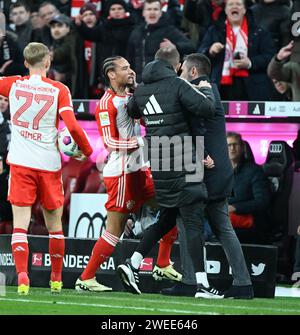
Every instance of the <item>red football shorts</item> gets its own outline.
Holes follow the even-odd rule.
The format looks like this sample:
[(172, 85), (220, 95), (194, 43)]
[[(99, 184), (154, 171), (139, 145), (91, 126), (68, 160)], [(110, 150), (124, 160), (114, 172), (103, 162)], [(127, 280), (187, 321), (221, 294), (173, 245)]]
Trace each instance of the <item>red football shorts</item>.
[(30, 206), (34, 204), (37, 198), (39, 199), (43, 207), (48, 210), (53, 210), (62, 206), (64, 202), (63, 185), (62, 183), (61, 170), (54, 172), (36, 170), (24, 167), (11, 165), (10, 172), (8, 198), (12, 205), (20, 206), (21, 207)]
[(137, 211), (147, 200), (154, 197), (155, 195), (154, 185), (150, 169), (141, 170), (127, 174), (122, 175), (117, 177), (105, 177), (103, 178), (107, 191), (108, 195), (108, 199), (105, 206), (108, 211), (117, 211), (125, 214), (129, 213), (133, 213)]

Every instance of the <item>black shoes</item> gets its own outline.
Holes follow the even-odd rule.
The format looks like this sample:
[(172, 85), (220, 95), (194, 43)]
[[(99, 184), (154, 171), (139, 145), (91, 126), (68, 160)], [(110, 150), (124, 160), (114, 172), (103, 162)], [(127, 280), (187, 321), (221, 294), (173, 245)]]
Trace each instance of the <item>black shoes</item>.
[(200, 284), (199, 286), (198, 284), (196, 295), (195, 293), (195, 298), (215, 299), (223, 299), (225, 294), (216, 289), (210, 286), (208, 288)]
[(161, 294), (163, 295), (176, 296), (183, 296), (194, 297), (197, 290), (197, 286), (195, 285), (188, 285), (181, 282), (180, 282), (175, 285), (169, 288), (165, 288), (161, 290)]
[(117, 267), (117, 271), (119, 275), (124, 287), (127, 291), (132, 293), (135, 294), (141, 294), (141, 292), (139, 288), (139, 275), (138, 270), (135, 269), (132, 265), (130, 259), (127, 259), (124, 264), (122, 264)]
[(224, 298), (241, 299), (252, 299), (254, 298), (254, 294), (252, 285), (240, 286), (238, 286), (232, 285), (228, 290), (224, 292)]

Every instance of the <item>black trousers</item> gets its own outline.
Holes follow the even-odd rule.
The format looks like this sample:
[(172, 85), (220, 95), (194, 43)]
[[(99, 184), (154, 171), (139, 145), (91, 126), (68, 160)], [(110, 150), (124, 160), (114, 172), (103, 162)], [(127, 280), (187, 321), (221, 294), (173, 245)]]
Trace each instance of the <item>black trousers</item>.
[(145, 257), (160, 239), (176, 225), (177, 218), (179, 215), (182, 219), (186, 234), (188, 252), (191, 257), (195, 272), (205, 272), (204, 253), (204, 241), (203, 236), (204, 214), (204, 208), (205, 206), (203, 202), (196, 202), (192, 204), (182, 207), (177, 207), (171, 208), (161, 207), (159, 219), (157, 223), (152, 225), (146, 230), (142, 239), (138, 246), (137, 251)]
[[(238, 286), (251, 285), (251, 281), (241, 246), (230, 221), (229, 216), (227, 199), (214, 202), (208, 202), (205, 209), (208, 220), (211, 228), (221, 244), (223, 248), (230, 266), (232, 267), (233, 284)], [(185, 231), (179, 221), (178, 223), (180, 250), (181, 261), (184, 273), (183, 282), (187, 284), (194, 285), (195, 283), (195, 278), (192, 259), (190, 259), (186, 240)]]

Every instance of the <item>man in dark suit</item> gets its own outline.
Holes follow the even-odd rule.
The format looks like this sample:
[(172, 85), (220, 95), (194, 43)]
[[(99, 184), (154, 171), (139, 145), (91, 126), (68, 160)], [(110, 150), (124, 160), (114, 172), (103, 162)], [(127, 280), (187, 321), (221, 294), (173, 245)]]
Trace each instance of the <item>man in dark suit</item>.
[[(208, 201), (205, 210), (210, 225), (214, 233), (222, 245), (233, 273), (233, 282), (231, 287), (224, 294), (224, 298), (242, 298), (249, 299), (253, 298), (253, 291), (249, 273), (246, 266), (242, 249), (229, 219), (227, 198), (231, 195), (233, 183), (233, 172), (231, 163), (229, 159), (227, 146), (225, 124), (225, 118), (224, 111), (216, 84), (212, 83), (212, 88), (215, 100), (215, 114), (213, 118), (207, 119), (202, 119), (192, 116), (190, 119), (190, 125), (193, 136), (204, 136), (205, 149), (214, 161), (215, 167), (211, 169), (205, 169), (204, 180), (208, 193)], [(183, 229), (179, 227), (179, 238), (182, 264), (184, 269), (183, 281), (170, 288), (164, 289), (161, 292), (166, 295), (192, 295), (196, 289), (196, 285), (194, 277), (194, 272), (190, 258), (186, 249), (186, 238)], [(198, 85), (200, 81), (209, 81), (209, 77), (211, 70), (211, 65), (209, 60), (204, 54), (192, 54), (187, 56), (182, 66), (182, 70), (181, 77), (185, 79), (193, 84)]]

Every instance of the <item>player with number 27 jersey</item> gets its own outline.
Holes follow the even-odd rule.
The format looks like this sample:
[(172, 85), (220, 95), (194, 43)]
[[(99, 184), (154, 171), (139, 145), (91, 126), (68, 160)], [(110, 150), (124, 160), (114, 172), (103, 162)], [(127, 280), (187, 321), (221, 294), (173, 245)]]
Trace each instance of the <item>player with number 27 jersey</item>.
[[(2, 77), (0, 80), (0, 94), (9, 98), (11, 119), (12, 123), (12, 138), (9, 152), (7, 160), (9, 164), (21, 166), (46, 171), (56, 171), (61, 169), (61, 158), (57, 146), (57, 130), (60, 113), (75, 140), (79, 145), (84, 154), (87, 156), (91, 155), (92, 150), (81, 128), (76, 126), (72, 102), (69, 90), (66, 86), (59, 82), (37, 75), (32, 75), (25, 77), (14, 76), (10, 77)], [(71, 130), (76, 128), (76, 132)]]

